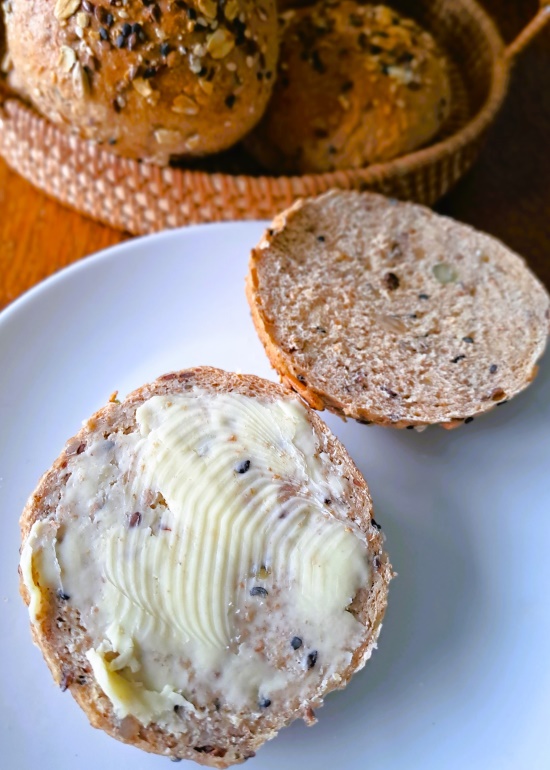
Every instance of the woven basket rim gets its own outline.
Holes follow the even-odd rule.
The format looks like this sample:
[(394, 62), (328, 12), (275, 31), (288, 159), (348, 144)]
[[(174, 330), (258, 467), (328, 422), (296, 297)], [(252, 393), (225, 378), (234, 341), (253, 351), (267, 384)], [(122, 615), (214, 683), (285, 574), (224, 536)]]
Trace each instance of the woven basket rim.
[(480, 136), (492, 123), (507, 94), (510, 64), (505, 55), (505, 44), (494, 22), (476, 0), (457, 0), (458, 7), (467, 12), (475, 21), (484, 36), (490, 53), (491, 81), (487, 97), (475, 115), (456, 133), (431, 145), (388, 161), (374, 164), (358, 169), (346, 169), (321, 173), (285, 176), (234, 174), (216, 171), (212, 172), (172, 166), (162, 167), (130, 158), (119, 156), (74, 134), (69, 134), (45, 118), (15, 94), (8, 92), (3, 95), (0, 87), (0, 111), (3, 103), (9, 116), (12, 109), (30, 114), (35, 122), (46, 127), (49, 133), (72, 144), (91, 145), (101, 158), (106, 168), (114, 168), (123, 173), (138, 169), (147, 169), (152, 176), (166, 172), (176, 176), (182, 175), (202, 186), (237, 186), (246, 185), (252, 194), (265, 193), (267, 187), (278, 193), (285, 190), (293, 190), (298, 183), (302, 186), (348, 187), (354, 183), (370, 184), (383, 181), (387, 177), (399, 177), (452, 156)]

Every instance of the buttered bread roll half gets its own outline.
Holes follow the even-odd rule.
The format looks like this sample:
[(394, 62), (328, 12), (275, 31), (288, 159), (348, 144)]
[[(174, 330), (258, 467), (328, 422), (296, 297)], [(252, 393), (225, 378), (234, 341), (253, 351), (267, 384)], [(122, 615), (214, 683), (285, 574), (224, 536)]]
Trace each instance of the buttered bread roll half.
[(185, 758), (218, 768), (246, 760), (281, 728), (299, 717), (312, 724), (327, 692), (345, 686), (354, 672), (362, 668), (376, 645), (392, 575), (366, 483), (340, 442), (296, 394), (274, 383), (207, 367), (168, 374), (130, 394), (122, 403), (114, 400), (88, 420), (42, 479), (22, 514), (21, 592), (29, 608), (33, 636), (60, 688), (69, 690), (94, 725), (120, 740), (175, 759)]
[(188, 157), (220, 152), (237, 142), (260, 120), (274, 83), (278, 47), (276, 0), (175, 0), (35, 0), (12, 0), (5, 4), (7, 35), (12, 67), (10, 78), (13, 87), (32, 101), (39, 111), (54, 123), (70, 128), (82, 137), (108, 145), (110, 150), (125, 156), (166, 164), (172, 156)]

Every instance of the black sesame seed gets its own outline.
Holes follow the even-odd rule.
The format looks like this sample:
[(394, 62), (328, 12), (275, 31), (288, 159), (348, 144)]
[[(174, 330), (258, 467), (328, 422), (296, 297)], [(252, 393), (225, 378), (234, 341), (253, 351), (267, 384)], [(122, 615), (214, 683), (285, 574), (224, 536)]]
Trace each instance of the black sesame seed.
[(84, 675), (79, 675), (77, 678), (77, 680), (78, 684), (82, 685), (86, 684), (87, 680), (86, 676)]
[(317, 661), (318, 653), (317, 651), (313, 651), (307, 655), (307, 667), (308, 669), (312, 669), (315, 665)]
[(267, 596), (268, 592), (264, 587), (260, 586), (254, 586), (250, 591), (250, 595), (253, 596)]
[(462, 341), (469, 344), (473, 344), (474, 342), (473, 338), (469, 336), (467, 336), (462, 338)]
[(157, 69), (154, 67), (148, 67), (144, 70), (143, 74), (143, 78), (145, 79), (149, 79), (153, 77), (157, 74)]
[(178, 763), (182, 761), (182, 758), (176, 757), (170, 757), (170, 761), (174, 763)]
[(57, 592), (57, 596), (60, 600), (64, 601), (68, 601), (70, 599), (70, 595), (64, 592), (60, 589)]
[(324, 235), (318, 235), (317, 238), (318, 241), (324, 243), (325, 241), (326, 240)]
[(291, 647), (295, 650), (299, 649), (302, 646), (303, 642), (301, 638), (296, 636), (292, 638), (291, 643)]
[(126, 22), (122, 25), (121, 29), (121, 33), (124, 37), (128, 37), (131, 33), (132, 32), (132, 28), (130, 24)]
[(492, 364), (489, 370), (490, 374), (494, 374), (497, 371), (498, 367), (496, 364)]
[(323, 63), (317, 50), (314, 50), (311, 57), (311, 62), (314, 70), (320, 74), (326, 74), (326, 67)]
[(99, 30), (99, 35), (102, 40), (107, 41), (109, 40), (109, 35), (107, 29), (103, 27), (102, 26)]
[(499, 402), (495, 405), (499, 406), (503, 405), (509, 402), (507, 401), (509, 400), (504, 400)]
[(225, 103), (228, 108), (231, 109), (234, 105), (236, 101), (236, 96), (233, 94), (229, 94), (225, 99)]
[(239, 464), (235, 469), (236, 473), (243, 474), (247, 472), (250, 468), (251, 465), (251, 461), (247, 459)]
[(193, 21), (197, 19), (197, 13), (195, 9), (191, 7), (187, 7), (186, 11), (189, 19)]
[(140, 525), (142, 518), (142, 516), (140, 512), (134, 512), (128, 516), (128, 525), (132, 528)]
[(297, 379), (300, 383), (305, 384), (306, 382), (305, 378), (303, 375), (299, 374), (297, 375)]
[(324, 504), (328, 506), (332, 504), (332, 500), (329, 498), (325, 498), (324, 500)]
[(166, 57), (170, 52), (170, 46), (168, 43), (164, 43), (160, 46), (160, 50), (161, 56)]
[(461, 360), (465, 359), (466, 357), (466, 356), (462, 354), (463, 355), (459, 355), (452, 359), (452, 363), (457, 363)]
[(373, 519), (375, 518), (371, 518), (371, 525), (380, 531), (383, 528)]
[[(131, 31), (136, 34), (138, 34), (143, 31), (142, 27), (140, 23), (133, 23), (131, 26)], [(165, 45), (167, 44), (162, 44)], [(162, 45), (161, 48), (162, 50)]]
[(418, 295), (418, 298), (422, 300), (427, 300), (429, 299), (429, 295), (425, 294), (426, 293), (422, 293)]
[(413, 425), (409, 425), (405, 427), (407, 428), (405, 429), (410, 430), (414, 430), (414, 426)]
[(114, 22), (114, 18), (112, 14), (111, 13), (107, 13), (105, 17), (105, 22), (106, 26), (110, 28), (113, 24)]
[(263, 697), (259, 699), (258, 704), (260, 708), (268, 708), (271, 704), (271, 700), (268, 698), (263, 698)]
[(126, 38), (121, 34), (116, 37), (115, 42), (116, 47), (120, 49), (124, 47), (126, 42)]
[(392, 291), (398, 288), (400, 283), (398, 278), (395, 273), (389, 272), (385, 274), (383, 281), (386, 288), (390, 291)]
[(471, 423), (474, 419), (474, 417), (470, 416), (471, 417), (467, 417), (464, 421), (465, 424)]
[(356, 418), (356, 422), (360, 424), (368, 425), (372, 424), (372, 421), (362, 418)]

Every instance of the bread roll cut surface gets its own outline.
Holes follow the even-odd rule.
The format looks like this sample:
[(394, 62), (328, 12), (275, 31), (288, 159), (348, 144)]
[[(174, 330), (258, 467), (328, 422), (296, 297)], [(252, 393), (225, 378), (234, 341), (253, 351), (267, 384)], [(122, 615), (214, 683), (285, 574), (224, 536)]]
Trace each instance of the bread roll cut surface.
[(345, 451), (320, 420), (291, 392), (259, 379), (206, 368), (171, 374), (135, 392), (122, 403), (111, 403), (89, 420), (42, 480), (23, 513), (22, 592), (29, 606), (34, 636), (60, 686), (70, 689), (93, 723), (118, 738), (155, 752), (221, 767), (246, 759), (281, 727), (300, 716), (310, 724), (327, 691), (344, 686), (354, 671), (363, 666), (377, 639), (391, 573), (376, 523), (371, 522), (371, 503), (366, 484)]
[(246, 290), (254, 322), (273, 366), (285, 381), (317, 409), (327, 408), (343, 416), (398, 427), (420, 427), (437, 422), (451, 428), (495, 407), (523, 390), (533, 379), (546, 344), (549, 326), (549, 298), (545, 289), (519, 257), (495, 239), (418, 205), (402, 203), (372, 194), (336, 192), (301, 202), (279, 216), (252, 254)]

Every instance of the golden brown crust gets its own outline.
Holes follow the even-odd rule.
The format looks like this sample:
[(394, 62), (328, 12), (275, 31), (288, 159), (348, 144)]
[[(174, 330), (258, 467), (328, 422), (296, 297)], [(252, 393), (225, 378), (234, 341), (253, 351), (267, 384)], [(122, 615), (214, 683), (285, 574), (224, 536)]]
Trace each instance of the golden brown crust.
[(246, 291), (254, 324), (270, 361), (284, 383), (296, 391), (315, 409), (327, 409), (343, 417), (400, 428), (441, 424), (446, 428), (455, 428), (520, 393), (534, 378), (548, 338), (550, 313), (548, 293), (520, 258), (495, 239), (415, 204), (406, 204), (368, 193), (336, 192), (300, 202), (278, 216), (251, 255)]
[(438, 133), (449, 114), (451, 97), (447, 63), (432, 37), (415, 23), (384, 6), (369, 5), (348, 0), (324, 0), (312, 6), (288, 11), (280, 17), (284, 20), (277, 81), (271, 101), (262, 122), (245, 142), (251, 154), (269, 170), (279, 173), (327, 172), (338, 169), (357, 168), (404, 154), (426, 143)]
[(165, 165), (171, 156), (194, 156), (218, 152), (234, 144), (259, 121), (271, 92), (277, 59), (277, 30), (275, 0), (265, 0), (259, 5), (253, 0), (189, 0), (185, 3), (174, 0), (129, 0), (125, 3), (106, 0), (11, 0), (6, 18), (9, 49), (14, 68), (11, 76), (12, 86), (24, 94), (51, 121), (75, 131), (84, 138), (108, 145), (112, 152)]
[[(210, 715), (208, 720), (196, 720), (190, 715), (187, 735), (174, 735), (155, 725), (144, 727), (131, 716), (121, 721), (115, 716), (110, 702), (94, 680), (85, 652), (91, 645), (80, 623), (78, 612), (60, 597), (50, 593), (40, 620), (40, 629), (33, 627), (33, 638), (41, 650), (56, 682), (70, 692), (86, 713), (91, 723), (116, 738), (148, 751), (173, 757), (190, 759), (214, 767), (225, 767), (248, 759), (267, 740), (273, 738), (279, 729), (299, 717), (311, 724), (315, 721), (312, 709), (321, 706), (325, 692), (321, 688), (315, 701), (296, 703), (289, 713), (264, 716), (259, 725), (248, 713), (232, 714), (230, 719), (223, 709)], [(54, 518), (60, 490), (70, 474), (71, 460), (93, 436), (110, 434), (116, 431), (131, 431), (135, 426), (135, 412), (138, 406), (152, 396), (186, 391), (196, 386), (209, 391), (233, 391), (254, 397), (270, 398), (295, 397), (292, 393), (278, 385), (250, 375), (238, 375), (207, 367), (168, 374), (133, 392), (121, 403), (111, 401), (88, 420), (76, 436), (69, 440), (60, 456), (42, 478), (23, 511), (20, 524), (24, 544), (35, 521)], [(366, 483), (344, 448), (314, 412), (308, 412), (313, 427), (331, 460), (339, 463), (343, 473), (351, 479), (349, 498), (350, 519), (366, 534), (372, 567), (371, 586), (359, 592), (351, 608), (355, 615), (365, 626), (365, 635), (348, 668), (342, 672), (342, 688), (357, 669), (362, 667), (375, 647), (387, 601), (388, 584), (392, 576), (391, 566), (383, 549), (383, 540), (378, 524), (372, 520), (372, 503)], [(21, 581), (21, 593), (25, 602), (29, 603), (28, 592)]]

